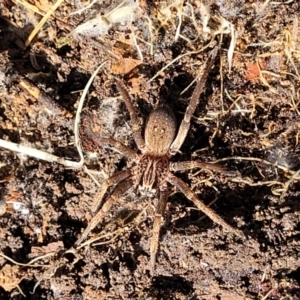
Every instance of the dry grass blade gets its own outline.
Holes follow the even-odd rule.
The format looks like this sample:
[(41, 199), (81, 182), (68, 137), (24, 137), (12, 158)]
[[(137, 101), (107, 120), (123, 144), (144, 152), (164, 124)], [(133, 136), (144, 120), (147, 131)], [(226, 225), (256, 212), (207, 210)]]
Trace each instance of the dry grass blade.
[(79, 102), (76, 113), (74, 124), (74, 125), (75, 145), (79, 154), (80, 158), (80, 162), (78, 163), (81, 167), (83, 165), (84, 161), (83, 153), (82, 151), (79, 134), (80, 116), (84, 103), (86, 96), (88, 92), (89, 88), (93, 81), (95, 77), (98, 73), (100, 69), (104, 66), (106, 62), (103, 62), (94, 72), (90, 78), (84, 89), (80, 99)]
[(68, 168), (78, 168), (82, 166), (82, 165), (75, 161), (66, 160), (66, 159), (57, 156), (44, 151), (25, 146), (11, 142), (0, 139), (0, 147), (10, 150), (14, 152), (19, 153), (33, 157), (39, 159), (53, 163), (54, 162), (61, 164)]
[(171, 62), (166, 65), (160, 70), (151, 78), (149, 79), (147, 83), (149, 83), (153, 81), (156, 78), (161, 75), (163, 75), (163, 73), (166, 69), (179, 60), (184, 57), (187, 56), (200, 53), (206, 49), (207, 48), (211, 47), (213, 44), (214, 43), (209, 43), (209, 44), (202, 48), (196, 51), (191, 51), (184, 54), (180, 55), (171, 61)]
[(53, 13), (61, 4), (64, 0), (58, 0), (52, 7), (45, 15), (40, 21), (38, 24), (31, 33), (27, 39), (25, 43), (25, 46), (28, 47), (33, 39), (36, 35), (37, 33), (47, 21)]
[(30, 261), (31, 262), (25, 263), (27, 264), (17, 262), (4, 254), (0, 252), (0, 256), (11, 262), (16, 265), (26, 267), (47, 267), (47, 265), (43, 265), (35, 264), (33, 263), (35, 262), (42, 259), (49, 257), (50, 257), (56, 254), (56, 252), (50, 252), (46, 254), (35, 258)]
[[(123, 233), (127, 231), (127, 232), (131, 230), (140, 223), (143, 215), (145, 215), (146, 210), (149, 208), (149, 205), (139, 212), (137, 216), (131, 217), (133, 216), (133, 212), (128, 215), (123, 221), (123, 226), (111, 232), (104, 234), (103, 233), (108, 230), (106, 229), (110, 226), (114, 225), (118, 220), (113, 219), (113, 220), (109, 222), (97, 236), (89, 239), (81, 244), (75, 249), (78, 250), (89, 245), (93, 244), (93, 246), (108, 244), (110, 243)], [(102, 242), (96, 242), (98, 241), (109, 237), (111, 237), (110, 239)], [(127, 220), (132, 218), (132, 220), (127, 223)], [(126, 223), (126, 227), (124, 226), (125, 222)]]
[(46, 15), (44, 14), (46, 13), (42, 11), (37, 7), (29, 3), (24, 0), (13, 0), (13, 2), (18, 3), (22, 5), (28, 9), (42, 16)]
[(80, 157), (80, 162), (72, 161), (68, 160), (49, 153), (47, 152), (36, 149), (0, 139), (0, 147), (13, 151), (17, 153), (21, 153), (39, 159), (50, 162), (55, 162), (65, 166), (64, 167), (77, 169), (82, 167), (84, 163), (84, 159), (80, 141), (79, 134), (80, 116), (84, 102), (86, 96), (89, 88), (93, 80), (101, 68), (104, 66), (105, 62), (103, 62), (94, 72), (86, 85), (81, 97), (77, 108), (74, 126), (75, 144)]

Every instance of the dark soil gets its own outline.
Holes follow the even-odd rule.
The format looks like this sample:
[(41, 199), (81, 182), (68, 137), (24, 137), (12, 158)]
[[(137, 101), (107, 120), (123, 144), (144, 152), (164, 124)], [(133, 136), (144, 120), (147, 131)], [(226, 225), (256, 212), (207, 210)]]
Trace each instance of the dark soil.
[[(1, 216), (0, 221), (0, 299), (91, 299), (300, 299), (300, 232), (299, 171), (300, 31), (298, 1), (206, 1), (211, 17), (207, 25), (211, 33), (204, 33), (200, 13), (200, 1), (139, 2), (140, 11), (133, 11), (133, 24), (127, 20), (112, 24), (104, 34), (73, 33), (77, 26), (99, 15), (109, 18), (109, 12), (122, 2), (99, 1), (80, 14), (70, 14), (91, 3), (65, 0), (26, 48), (25, 41), (42, 17), (16, 0), (1, 0), (0, 8), (0, 138), (75, 161), (80, 161), (75, 145), (73, 126), (78, 100), (91, 75), (102, 62), (106, 61), (90, 88), (81, 117), (95, 119), (101, 132), (107, 133), (135, 150), (129, 115), (114, 82), (117, 77), (126, 85), (143, 125), (152, 109), (163, 103), (172, 105), (179, 124), (183, 117), (195, 84), (182, 93), (201, 72), (215, 43), (220, 47), (216, 61), (210, 73), (181, 152), (172, 157), (172, 161), (199, 160), (211, 163), (220, 160), (219, 165), (239, 175), (230, 176), (197, 169), (177, 173), (205, 203), (210, 205), (228, 224), (241, 230), (248, 238), (244, 241), (215, 224), (172, 186), (166, 212), (154, 277), (149, 272), (150, 246), (155, 198), (144, 198), (132, 189), (120, 200), (89, 237), (100, 236), (98, 241), (75, 251), (74, 244), (91, 219), (90, 208), (100, 187), (87, 173), (91, 173), (99, 184), (117, 171), (130, 167), (130, 162), (111, 147), (95, 147), (82, 135), (86, 169), (72, 169), (1, 148), (0, 153)], [(230, 73), (227, 55), (231, 40), (230, 29), (219, 34), (221, 18), (231, 23), (237, 34)], [(44, 15), (54, 4), (46, 0), (29, 2)], [(148, 81), (167, 64), (171, 64), (153, 80)], [(181, 18), (180, 35), (175, 35)]]

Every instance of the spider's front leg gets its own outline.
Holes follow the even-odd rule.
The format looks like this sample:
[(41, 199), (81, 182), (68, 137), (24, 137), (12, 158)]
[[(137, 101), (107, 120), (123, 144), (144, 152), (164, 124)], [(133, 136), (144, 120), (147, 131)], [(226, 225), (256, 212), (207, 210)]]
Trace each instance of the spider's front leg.
[(216, 46), (211, 52), (211, 56), (208, 61), (203, 73), (202, 77), (198, 81), (195, 89), (192, 95), (192, 97), (180, 126), (176, 137), (170, 147), (170, 154), (174, 154), (179, 151), (179, 150), (183, 143), (187, 135), (190, 125), (191, 119), (198, 104), (200, 95), (201, 94), (207, 79), (210, 70), (215, 60), (216, 54), (217, 56), (218, 47)]
[(175, 186), (191, 201), (195, 204), (197, 208), (207, 215), (211, 220), (220, 225), (225, 229), (230, 232), (242, 238), (246, 238), (243, 232), (235, 228), (234, 228), (228, 224), (215, 212), (201, 201), (198, 198), (188, 186), (182, 180), (170, 173), (169, 173), (166, 180), (171, 184)]
[(141, 151), (145, 149), (145, 142), (143, 137), (142, 136), (142, 129), (140, 124), (133, 106), (132, 101), (129, 94), (128, 93), (122, 82), (118, 81), (116, 81), (116, 85), (122, 96), (128, 111), (130, 115), (132, 128), (133, 136), (134, 139), (137, 146)]
[(156, 206), (154, 219), (153, 224), (153, 231), (152, 236), (150, 242), (150, 271), (152, 277), (154, 274), (156, 259), (157, 250), (158, 250), (160, 232), (161, 226), (163, 222), (163, 216), (165, 211), (169, 193), (168, 189), (163, 191), (160, 191), (159, 198)]

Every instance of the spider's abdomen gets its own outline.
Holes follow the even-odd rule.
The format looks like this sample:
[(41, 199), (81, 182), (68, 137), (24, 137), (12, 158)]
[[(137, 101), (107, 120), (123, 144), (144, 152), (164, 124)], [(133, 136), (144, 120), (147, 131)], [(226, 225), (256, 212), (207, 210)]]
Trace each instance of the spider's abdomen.
[(158, 156), (162, 156), (167, 154), (170, 146), (174, 139), (176, 131), (176, 121), (175, 116), (173, 112), (170, 108), (166, 106), (162, 106), (153, 111), (149, 116), (146, 124), (145, 131), (145, 142), (147, 154)]

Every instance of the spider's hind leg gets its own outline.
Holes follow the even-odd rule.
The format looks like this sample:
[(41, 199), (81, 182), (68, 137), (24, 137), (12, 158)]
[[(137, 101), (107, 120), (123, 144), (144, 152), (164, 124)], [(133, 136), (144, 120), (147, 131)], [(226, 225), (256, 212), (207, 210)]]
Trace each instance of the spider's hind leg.
[(178, 188), (188, 199), (194, 203), (196, 207), (208, 216), (211, 220), (220, 225), (226, 230), (242, 238), (246, 238), (243, 232), (231, 226), (213, 210), (207, 206), (201, 201), (198, 198), (188, 186), (182, 180), (170, 173), (169, 174), (168, 178), (167, 176), (167, 181)]
[(155, 211), (155, 214), (153, 224), (153, 231), (152, 236), (150, 242), (150, 270), (152, 277), (154, 274), (156, 260), (156, 257), (158, 249), (160, 232), (161, 226), (163, 222), (163, 216), (165, 211), (169, 193), (167, 190), (163, 190), (165, 191), (160, 191), (159, 197)]
[(208, 170), (215, 171), (222, 174), (229, 176), (236, 176), (237, 174), (237, 172), (231, 171), (229, 171), (215, 164), (211, 163), (203, 162), (199, 161), (195, 160), (197, 161), (186, 161), (174, 163), (171, 164), (170, 169), (175, 172), (180, 171), (191, 170), (189, 169), (199, 168)]
[[(92, 219), (89, 223), (87, 227), (82, 234), (75, 244), (75, 247), (77, 247), (86, 239), (89, 234), (103, 219), (109, 211), (114, 203), (132, 186), (132, 182), (129, 171), (122, 171), (105, 181), (100, 190), (101, 198), (103, 197), (107, 189), (112, 184), (108, 184), (114, 182), (118, 180), (121, 181), (117, 175), (123, 175), (126, 179), (121, 182), (116, 188), (108, 199), (103, 205), (96, 215)], [(99, 206), (101, 202), (97, 196), (97, 203), (93, 203)]]

